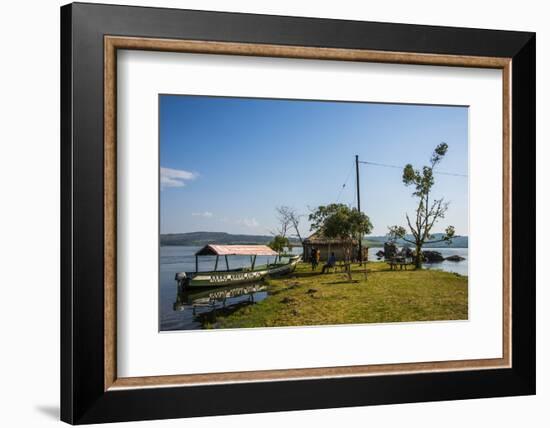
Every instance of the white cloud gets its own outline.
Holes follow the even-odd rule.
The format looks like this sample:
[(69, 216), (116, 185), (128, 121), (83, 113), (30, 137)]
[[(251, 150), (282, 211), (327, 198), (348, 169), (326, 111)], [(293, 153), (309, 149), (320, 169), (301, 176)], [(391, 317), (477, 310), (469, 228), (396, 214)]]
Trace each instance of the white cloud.
[(256, 228), (259, 226), (259, 222), (254, 218), (243, 218), (238, 220), (237, 219), (237, 224), (243, 225), (249, 228)]
[(161, 189), (172, 187), (184, 187), (186, 181), (195, 180), (199, 174), (188, 171), (162, 167), (160, 169), (160, 179)]
[(196, 212), (192, 213), (192, 216), (197, 216), (202, 217), (209, 218), (213, 217), (213, 213), (208, 211), (203, 211), (205, 212)]

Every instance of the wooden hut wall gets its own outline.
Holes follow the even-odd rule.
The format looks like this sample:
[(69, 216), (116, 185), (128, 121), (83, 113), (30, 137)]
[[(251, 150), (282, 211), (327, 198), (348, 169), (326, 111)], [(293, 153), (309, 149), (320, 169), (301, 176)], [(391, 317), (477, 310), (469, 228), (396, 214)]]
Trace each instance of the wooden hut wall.
[(320, 244), (314, 245), (308, 244), (304, 244), (303, 249), (304, 249), (303, 260), (306, 262), (310, 262), (311, 256), (311, 252), (312, 248), (317, 248), (320, 252), (320, 261), (323, 262), (327, 261), (330, 255), (330, 253), (334, 252), (337, 261), (344, 260), (345, 256), (345, 247), (341, 244), (331, 244), (330, 246), (327, 244)]

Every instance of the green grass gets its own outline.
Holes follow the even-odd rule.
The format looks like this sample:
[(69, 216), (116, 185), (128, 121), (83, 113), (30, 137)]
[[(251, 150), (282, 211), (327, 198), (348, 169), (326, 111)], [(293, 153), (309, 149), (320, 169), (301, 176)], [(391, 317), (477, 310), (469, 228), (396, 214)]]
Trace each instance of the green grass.
[(347, 275), (340, 273), (320, 274), (320, 269), (312, 273), (309, 265), (300, 263), (294, 274), (284, 277), (266, 280), (270, 294), (266, 299), (256, 304), (241, 307), (235, 311), (226, 313), (219, 313), (214, 320), (205, 324), (205, 328), (238, 328), (373, 323), (404, 322), (438, 320), (465, 320), (468, 316), (468, 278), (453, 273), (431, 270), (403, 270), (391, 271), (386, 263), (369, 263), (367, 280), (362, 267), (353, 264), (353, 282), (348, 281)]

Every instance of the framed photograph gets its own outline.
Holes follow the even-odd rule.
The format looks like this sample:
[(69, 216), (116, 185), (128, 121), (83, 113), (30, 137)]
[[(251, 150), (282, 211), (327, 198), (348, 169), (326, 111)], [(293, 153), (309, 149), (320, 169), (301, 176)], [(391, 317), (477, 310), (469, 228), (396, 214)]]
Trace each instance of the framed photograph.
[(535, 37), (533, 33), (75, 3), (61, 8), (61, 153), (62, 159), (61, 420), (76, 424), (535, 394), (535, 173)]

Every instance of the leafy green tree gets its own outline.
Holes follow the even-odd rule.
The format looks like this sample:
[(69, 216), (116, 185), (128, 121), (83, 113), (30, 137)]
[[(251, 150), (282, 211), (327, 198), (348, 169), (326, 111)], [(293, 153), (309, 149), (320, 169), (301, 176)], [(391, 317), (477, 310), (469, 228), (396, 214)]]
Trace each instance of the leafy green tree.
[(346, 256), (344, 260), (349, 281), (352, 279), (351, 270), (351, 260), (354, 243), (372, 230), (372, 225), (368, 216), (355, 208), (351, 208), (343, 204), (332, 204), (325, 206), (320, 206), (308, 216), (311, 223), (311, 229), (330, 239), (340, 239), (344, 243)]
[(408, 164), (404, 167), (402, 179), (405, 186), (413, 186), (415, 190), (412, 195), (418, 199), (418, 204), (414, 218), (411, 220), (407, 212), (406, 216), (407, 224), (413, 239), (406, 238), (406, 228), (396, 225), (389, 227), (389, 235), (391, 239), (396, 239), (400, 238), (407, 242), (412, 243), (415, 247), (415, 264), (416, 268), (422, 267), (422, 246), (438, 242), (446, 242), (450, 244), (455, 234), (455, 230), (454, 226), (449, 226), (445, 229), (445, 233), (441, 239), (433, 240), (433, 236), (430, 232), (437, 221), (444, 218), (449, 205), (443, 198), (430, 200), (432, 188), (435, 184), (434, 175), (434, 170), (447, 153), (448, 145), (443, 142), (436, 147), (430, 159), (430, 164), (427, 166), (423, 166), (422, 171), (414, 169), (412, 165)]
[(289, 239), (283, 236), (279, 235), (278, 235), (273, 238), (273, 239), (268, 245), (270, 248), (280, 254), (285, 250), (283, 249), (290, 246), (290, 244)]

